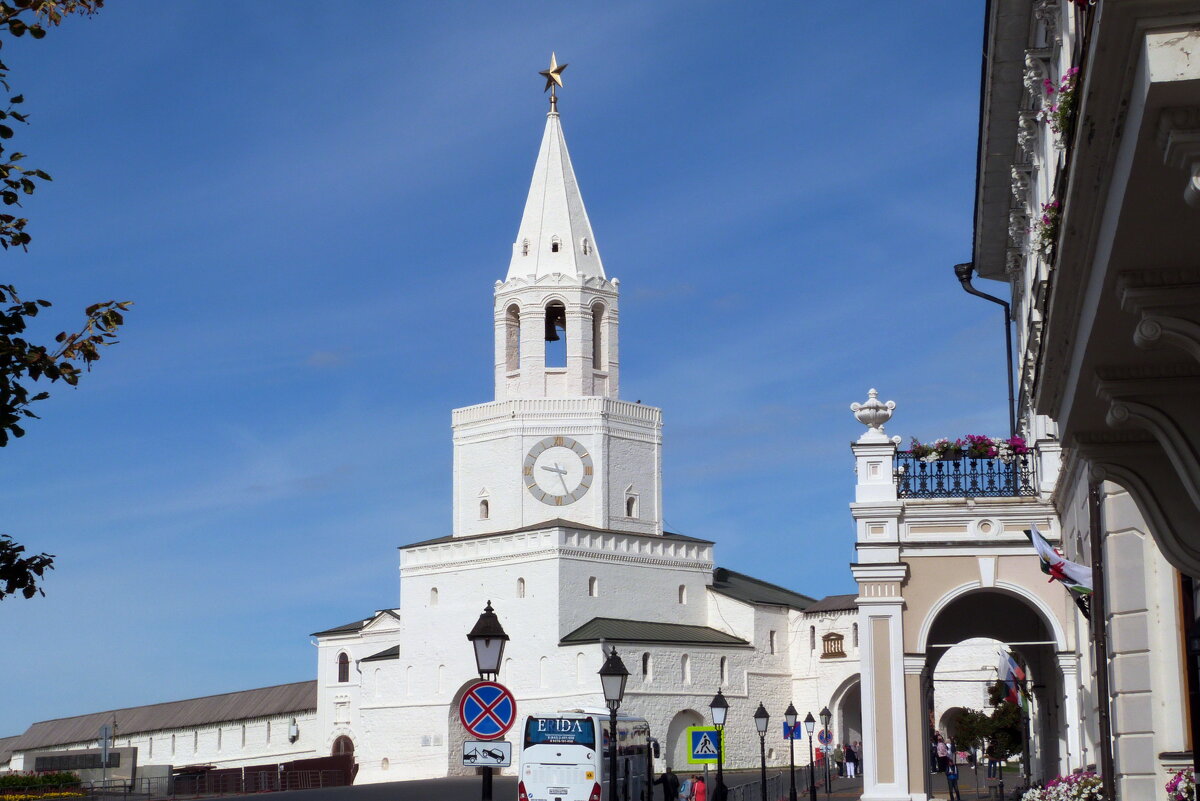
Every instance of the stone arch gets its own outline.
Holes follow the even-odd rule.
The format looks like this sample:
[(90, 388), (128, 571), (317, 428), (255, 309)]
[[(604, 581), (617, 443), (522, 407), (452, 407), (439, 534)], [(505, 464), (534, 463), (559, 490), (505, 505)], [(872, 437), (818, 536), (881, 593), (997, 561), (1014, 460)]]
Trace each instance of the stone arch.
[(831, 695), (829, 705), (834, 714), (832, 726), (835, 741), (840, 743), (861, 741), (863, 728), (862, 721), (861, 679), (860, 673), (855, 673), (842, 681)]
[(966, 713), (966, 709), (956, 706), (948, 708), (944, 711), (937, 723), (937, 729), (941, 732), (952, 742), (957, 740), (958, 730), (962, 716)]
[[(1060, 651), (1068, 650), (1068, 642), (1066, 634), (1057, 616), (1040, 597), (1032, 593), (1025, 587), (1007, 582), (996, 582), (994, 586), (984, 587), (979, 580), (965, 583), (945, 593), (930, 607), (923, 620), (918, 634), (917, 651), (923, 653), (928, 652), (930, 645), (930, 635), (936, 622), (953, 603), (972, 593), (993, 593), (1008, 596), (1023, 603), (1037, 615), (1055, 642), (1055, 648)], [(962, 639), (992, 636), (983, 632), (965, 635)], [(1002, 641), (1012, 638), (992, 637)]]
[(698, 712), (691, 709), (686, 709), (678, 712), (671, 720), (668, 726), (664, 749), (662, 755), (668, 765), (679, 771), (689, 770), (687, 761), (690, 751), (690, 744), (687, 737), (687, 727), (692, 726), (700, 726), (705, 725), (705, 718)]

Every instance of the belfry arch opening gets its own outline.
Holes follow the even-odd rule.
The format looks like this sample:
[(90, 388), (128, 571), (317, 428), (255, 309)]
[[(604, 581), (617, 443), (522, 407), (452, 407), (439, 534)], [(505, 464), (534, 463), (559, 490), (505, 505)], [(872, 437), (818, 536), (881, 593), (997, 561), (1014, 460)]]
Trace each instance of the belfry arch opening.
[(520, 370), (521, 333), (520, 328), (520, 307), (514, 303), (507, 308), (505, 318), (505, 339), (506, 371), (511, 372)]
[(601, 303), (595, 303), (591, 308), (592, 331), (592, 367), (596, 370), (605, 370), (607, 366), (604, 337), (605, 313), (605, 306)]
[(550, 368), (561, 368), (566, 367), (567, 353), (567, 325), (565, 305), (560, 301), (555, 300), (548, 303), (545, 308), (545, 367)]

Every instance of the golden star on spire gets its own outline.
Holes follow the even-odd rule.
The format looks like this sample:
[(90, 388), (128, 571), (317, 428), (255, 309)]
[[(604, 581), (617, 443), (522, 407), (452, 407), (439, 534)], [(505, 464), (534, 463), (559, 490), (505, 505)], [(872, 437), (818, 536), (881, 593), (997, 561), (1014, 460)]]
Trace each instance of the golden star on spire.
[(551, 103), (552, 107), (556, 105), (555, 87), (563, 87), (561, 75), (568, 65), (566, 64), (559, 65), (556, 60), (556, 55), (552, 52), (549, 69), (538, 72), (546, 79), (546, 85), (544, 91), (551, 90)]

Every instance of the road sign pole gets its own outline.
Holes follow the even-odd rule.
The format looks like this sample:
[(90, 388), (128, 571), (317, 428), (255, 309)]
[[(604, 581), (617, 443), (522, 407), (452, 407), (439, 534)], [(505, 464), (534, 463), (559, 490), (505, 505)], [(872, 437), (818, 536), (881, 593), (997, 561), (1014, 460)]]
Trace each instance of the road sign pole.
[(482, 801), (492, 801), (492, 779), (493, 769), (490, 767), (484, 767), (482, 770)]

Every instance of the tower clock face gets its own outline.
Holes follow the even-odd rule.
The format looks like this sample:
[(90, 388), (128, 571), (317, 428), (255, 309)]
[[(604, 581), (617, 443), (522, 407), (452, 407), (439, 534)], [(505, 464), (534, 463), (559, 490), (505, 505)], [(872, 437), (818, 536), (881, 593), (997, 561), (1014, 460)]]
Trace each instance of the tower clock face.
[(593, 463), (590, 455), (580, 443), (568, 437), (546, 437), (532, 447), (524, 459), (523, 476), (526, 487), (533, 497), (546, 504), (560, 506), (568, 505), (582, 498), (590, 487), (593, 477)]

